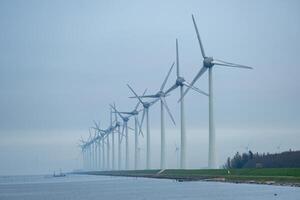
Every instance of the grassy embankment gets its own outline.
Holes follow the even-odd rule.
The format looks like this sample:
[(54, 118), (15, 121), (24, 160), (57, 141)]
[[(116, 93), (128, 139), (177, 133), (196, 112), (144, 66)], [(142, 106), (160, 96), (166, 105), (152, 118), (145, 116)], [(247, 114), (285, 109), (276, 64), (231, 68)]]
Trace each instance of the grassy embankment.
[(237, 183), (242, 182), (247, 183), (270, 184), (274, 184), (291, 185), (300, 186), (300, 168), (262, 168), (258, 169), (230, 169), (229, 171), (225, 169), (217, 169), (213, 170), (209, 169), (196, 169), (186, 170), (168, 169), (158, 174), (159, 170), (139, 170), (117, 171), (98, 171), (84, 172), (87, 174), (99, 175), (122, 176), (138, 177), (159, 178), (174, 179), (182, 181), (204, 180), (209, 181), (214, 181), (235, 182)]

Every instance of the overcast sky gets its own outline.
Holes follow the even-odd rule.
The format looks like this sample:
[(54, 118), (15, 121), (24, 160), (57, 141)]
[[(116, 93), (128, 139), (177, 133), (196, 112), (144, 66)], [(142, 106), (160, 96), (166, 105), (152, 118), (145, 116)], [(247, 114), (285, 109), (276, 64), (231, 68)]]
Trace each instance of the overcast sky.
[[(59, 168), (67, 170), (80, 168), (80, 152), (76, 144), (80, 135), (86, 137), (93, 120), (100, 120), (103, 128), (109, 124), (109, 103), (115, 102), (121, 110), (127, 111), (132, 109), (137, 101), (126, 98), (132, 95), (126, 86), (127, 82), (140, 94), (147, 87), (149, 93), (157, 92), (170, 66), (175, 59), (175, 38), (179, 39), (179, 46), (181, 74), (190, 82), (201, 66), (202, 60), (191, 18), (191, 13), (195, 16), (205, 49), (207, 55), (217, 58), (254, 67), (254, 70), (249, 70), (215, 67), (214, 72), (215, 113), (219, 165), (235, 152), (245, 150), (246, 146), (259, 152), (299, 149), (300, 145), (296, 141), (300, 139), (300, 93), (300, 66), (296, 59), (300, 56), (300, 4), (297, 0), (277, 1), (193, 1), (55, 1), (17, 1), (1, 0), (0, 8), (0, 174), (47, 173)], [(189, 168), (207, 167), (208, 131), (208, 99), (204, 96), (191, 91), (186, 98), (186, 108)], [(172, 125), (170, 119), (166, 116), (169, 167), (176, 167), (174, 156), (175, 144), (179, 144), (179, 90), (173, 92), (167, 100), (177, 123), (176, 127)], [(159, 150), (159, 106), (157, 103), (150, 111), (152, 133), (154, 166), (158, 166)], [(207, 91), (207, 73), (195, 86)], [(175, 70), (167, 83), (168, 87), (175, 82)], [(145, 139), (141, 138), (142, 146)]]

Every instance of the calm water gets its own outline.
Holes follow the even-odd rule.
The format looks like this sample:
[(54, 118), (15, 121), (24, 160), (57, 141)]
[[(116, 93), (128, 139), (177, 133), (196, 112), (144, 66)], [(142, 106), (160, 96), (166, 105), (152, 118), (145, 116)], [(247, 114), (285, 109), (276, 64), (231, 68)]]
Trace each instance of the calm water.
[[(54, 200), (67, 199), (78, 200), (107, 199), (134, 200), (138, 199), (142, 200), (151, 199), (156, 200), (161, 199), (165, 200), (170, 199), (175, 200), (179, 199), (216, 200), (265, 200), (278, 199), (287, 200), (300, 199), (300, 188), (276, 186), (241, 184), (220, 183), (210, 182), (175, 182), (171, 180), (164, 180), (137, 178), (111, 177), (76, 175), (70, 175), (66, 177), (55, 178), (44, 176), (18, 176), (0, 177), (0, 200), (10, 199), (15, 200), (19, 199), (26, 200)], [(277, 196), (274, 195), (276, 192)]]

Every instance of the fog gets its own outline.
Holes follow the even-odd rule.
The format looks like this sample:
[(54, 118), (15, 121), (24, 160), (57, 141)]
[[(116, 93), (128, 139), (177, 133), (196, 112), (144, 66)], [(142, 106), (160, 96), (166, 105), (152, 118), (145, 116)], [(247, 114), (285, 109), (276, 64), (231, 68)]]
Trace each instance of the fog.
[[(218, 164), (222, 165), (228, 156), (232, 156), (237, 151), (245, 151), (247, 147), (255, 152), (274, 152), (300, 148), (299, 140), (300, 102), (299, 64), (295, 62), (299, 56), (300, 48), (300, 11), (300, 4), (297, 0), (281, 1), (172, 1), (88, 1), (0, 1), (0, 167), (0, 174), (17, 174), (50, 173), (57, 169), (70, 170), (81, 168), (80, 150), (77, 144), (80, 137), (88, 138), (88, 129), (92, 124), (92, 120), (100, 121), (103, 128), (109, 125), (109, 103), (115, 102), (122, 111), (132, 110), (137, 101), (127, 98), (132, 95), (126, 86), (127, 82), (140, 94), (147, 87), (149, 93), (155, 92), (160, 86), (170, 66), (175, 59), (175, 38), (179, 39), (180, 66), (182, 75), (190, 82), (201, 66), (201, 55), (192, 23), (191, 14), (195, 15), (206, 53), (217, 58), (254, 67), (253, 71), (218, 67), (214, 67), (215, 117), (218, 157)], [(186, 110), (188, 155), (188, 168), (206, 167), (208, 150), (208, 98), (192, 91), (186, 96)], [(175, 144), (179, 145), (179, 91), (175, 90), (167, 100), (176, 121), (175, 127), (166, 114), (167, 166), (171, 168), (176, 167)], [(159, 104), (150, 109), (153, 167), (158, 167), (160, 142)], [(207, 73), (195, 85), (207, 92)], [(167, 83), (167, 88), (175, 82), (175, 70)], [(145, 138), (141, 138), (141, 154), (145, 154)], [(146, 164), (142, 155), (141, 168)], [(131, 149), (131, 160), (133, 157), (133, 149)], [(133, 142), (133, 133), (129, 141)]]

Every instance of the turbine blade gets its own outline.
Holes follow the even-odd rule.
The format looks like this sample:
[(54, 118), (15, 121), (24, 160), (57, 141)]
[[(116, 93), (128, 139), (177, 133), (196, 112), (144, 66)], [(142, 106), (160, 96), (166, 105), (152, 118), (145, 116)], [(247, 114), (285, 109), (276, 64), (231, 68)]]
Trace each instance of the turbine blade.
[(124, 136), (125, 124), (124, 124), (122, 128), (121, 136), (120, 143), (120, 145)]
[(88, 140), (92, 139), (91, 138), (91, 129), (89, 127), (89, 139)]
[(187, 88), (183, 94), (182, 97), (181, 96), (179, 100), (180, 102), (182, 98), (183, 100), (183, 98), (187, 93), (190, 89), (201, 76), (203, 73), (204, 75), (204, 73), (207, 69), (207, 68), (203, 66), (193, 80), (189, 85), (191, 86)]
[(162, 97), (161, 100), (163, 104), (163, 105), (166, 109), (171, 119), (174, 124), (175, 125), (176, 125), (175, 121), (171, 113), (166, 101), (164, 97)]
[[(96, 129), (100, 129), (100, 128), (96, 121), (94, 119), (93, 121)], [(99, 122), (99, 124), (100, 124), (100, 123)]]
[(131, 112), (118, 112), (121, 114), (126, 114), (131, 115), (133, 113)]
[(167, 94), (178, 87), (178, 85), (176, 83), (166, 91), (165, 94)]
[(177, 79), (179, 76), (179, 59), (178, 46), (178, 39), (176, 39), (176, 59), (177, 73)]
[[(157, 96), (155, 95), (145, 95), (141, 96), (138, 97), (142, 98), (157, 98)], [(128, 97), (131, 98), (137, 98), (135, 96), (133, 97)]]
[(124, 118), (120, 113), (120, 111), (119, 113), (115, 106), (114, 104), (114, 106), (110, 105), (120, 117), (121, 119), (125, 119)]
[(110, 106), (110, 124), (111, 126), (113, 122), (111, 121), (113, 121), (112, 118), (112, 108)]
[(143, 104), (143, 101), (141, 99), (132, 88), (128, 83), (127, 85), (132, 92), (139, 101)]
[(173, 68), (175, 63), (173, 61), (172, 65), (169, 70), (167, 75), (164, 80), (163, 84), (161, 86), (160, 91), (163, 91), (164, 88), (168, 79), (171, 72)]
[(137, 109), (140, 103), (140, 101), (138, 101), (134, 109), (134, 110), (138, 110)]
[(201, 51), (203, 59), (204, 58), (206, 57), (204, 50), (204, 49), (200, 36), (196, 23), (193, 15), (192, 14), (192, 18), (194, 26), (197, 36), (197, 37)]
[(140, 130), (139, 134), (141, 134), (142, 128), (143, 123), (145, 115), (145, 110), (144, 108), (141, 121), (139, 129)]
[(128, 129), (133, 130), (135, 130), (133, 128), (128, 126)]
[(151, 106), (156, 103), (159, 99), (159, 98), (155, 99), (154, 101), (150, 102), (150, 106)]
[[(139, 100), (138, 103), (136, 105), (134, 110), (136, 111), (141, 102)], [(143, 95), (145, 95), (145, 94), (147, 90), (148, 89), (145, 89)]]
[(205, 92), (194, 86), (192, 86), (186, 81), (184, 81), (183, 84), (184, 85), (189, 88), (192, 89), (197, 92), (206, 96), (209, 96), (209, 94)]
[[(118, 113), (114, 112), (115, 116), (115, 122), (119, 121), (117, 119), (117, 114)], [(115, 106), (115, 101), (113, 104), (114, 108)]]
[(89, 127), (94, 130), (98, 130), (98, 128), (94, 127)]
[(82, 136), (81, 135), (80, 140), (83, 144), (84, 142), (84, 140)]
[(248, 66), (237, 64), (224, 61), (216, 59), (215, 58), (212, 62), (213, 64), (222, 66), (231, 67), (242, 68), (249, 69), (253, 69), (253, 68)]
[[(140, 128), (138, 132), (140, 132), (138, 133), (142, 135), (143, 138), (144, 136), (143, 132)], [(141, 126), (139, 122), (139, 120), (137, 120), (138, 129), (140, 126)]]

